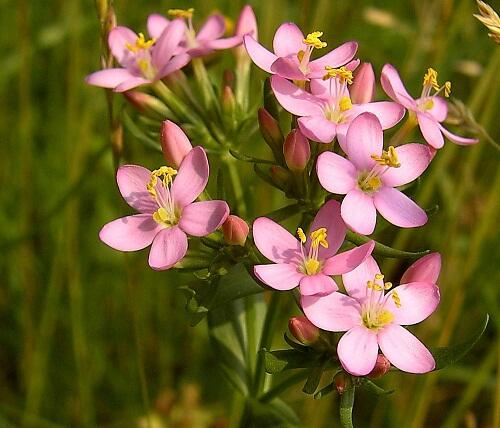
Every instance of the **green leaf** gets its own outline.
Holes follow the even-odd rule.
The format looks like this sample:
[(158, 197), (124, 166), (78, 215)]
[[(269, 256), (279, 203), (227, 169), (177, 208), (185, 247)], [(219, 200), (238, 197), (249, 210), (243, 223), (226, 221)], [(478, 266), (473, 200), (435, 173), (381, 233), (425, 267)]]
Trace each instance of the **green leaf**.
[(377, 395), (387, 395), (391, 394), (395, 391), (393, 390), (386, 390), (377, 385), (373, 382), (370, 380), (366, 378), (361, 378), (359, 381), (359, 385), (365, 389)]
[(335, 390), (335, 386), (334, 382), (332, 382), (314, 394), (314, 399), (320, 399), (329, 394)]
[(317, 353), (313, 351), (303, 352), (291, 349), (270, 351), (263, 349), (259, 352), (264, 352), (264, 363), (266, 372), (270, 374), (275, 374), (287, 370), (301, 368), (307, 368), (312, 367), (318, 364), (319, 356)]
[(453, 345), (446, 347), (431, 348), (430, 350), (435, 359), (436, 365), (435, 371), (440, 370), (450, 365), (455, 363), (465, 356), (470, 350), (479, 340), (485, 331), (489, 321), (489, 315), (487, 314), (481, 324), (467, 340), (455, 345)]
[(146, 135), (143, 130), (136, 125), (127, 112), (123, 111), (123, 123), (128, 131), (136, 138), (146, 146), (156, 151), (161, 152), (161, 147), (158, 141)]
[(229, 149), (230, 154), (235, 158), (241, 161), (252, 163), (268, 164), (273, 165), (277, 163), (274, 161), (264, 159), (256, 158), (240, 153), (237, 151), (233, 149)]
[(310, 371), (306, 382), (302, 390), (305, 394), (314, 394), (318, 387), (325, 368), (328, 360), (323, 360), (318, 366), (312, 367)]
[[(388, 258), (418, 258), (425, 255), (429, 254), (431, 250), (427, 250), (419, 252), (410, 252), (398, 250), (375, 241), (375, 247), (373, 253), (375, 255)], [(357, 245), (361, 245), (366, 243), (372, 240), (371, 238), (365, 236), (359, 235), (351, 231), (347, 231), (346, 238), (349, 241)]]

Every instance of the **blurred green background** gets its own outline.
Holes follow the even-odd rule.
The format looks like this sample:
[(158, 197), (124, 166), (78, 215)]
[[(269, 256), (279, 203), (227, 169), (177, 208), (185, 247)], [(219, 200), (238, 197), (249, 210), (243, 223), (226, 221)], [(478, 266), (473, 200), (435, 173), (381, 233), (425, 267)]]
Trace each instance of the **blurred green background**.
[[(101, 225), (127, 211), (115, 185), (104, 91), (83, 84), (85, 75), (99, 68), (99, 29), (93, 0), (0, 0), (0, 25), (2, 60), (0, 72), (0, 427), (126, 427), (149, 426), (183, 427), (230, 426), (238, 419), (237, 397), (216, 368), (217, 356), (210, 352), (205, 323), (190, 328), (184, 311), (185, 297), (175, 289), (185, 281), (181, 275), (147, 269), (147, 251), (124, 255), (100, 244), (97, 235)], [(381, 384), (397, 391), (386, 398), (358, 393), (354, 417), (358, 427), (500, 427), (499, 283), (499, 255), (498, 234), (500, 179), (497, 150), (485, 142), (465, 149), (449, 143), (440, 152), (414, 195), (423, 207), (441, 206), (424, 229), (390, 232), (384, 243), (408, 250), (429, 248), (442, 252), (444, 264), (441, 278), (442, 304), (437, 312), (414, 331), (428, 344), (437, 345), (460, 341), (488, 311), (493, 317), (485, 336), (465, 360), (441, 372), (423, 376), (388, 374)], [(477, 8), (472, 0), (358, 1), (255, 1), (251, 1), (258, 19), (260, 40), (269, 46), (276, 27), (285, 20), (297, 22), (305, 32), (322, 29), (331, 47), (351, 38), (360, 41), (359, 58), (373, 63), (378, 75), (384, 62), (397, 65), (414, 93), (420, 92), (421, 76), (430, 65), (440, 72), (441, 80), (453, 81), (453, 95), (466, 103), (495, 140), (500, 140), (500, 49), (487, 36), (487, 30), (472, 17)], [(196, 20), (217, 9), (234, 20), (244, 2), (238, 1), (203, 1), (115, 0), (118, 22), (144, 32), (146, 15), (176, 7), (196, 7)], [(301, 393), (300, 386), (285, 393), (285, 399), (299, 414), (306, 427), (333, 427), (338, 423), (338, 404), (334, 394), (318, 401)], [(126, 160), (155, 167), (161, 163), (161, 156), (146, 149), (127, 132), (124, 137)], [(259, 186), (261, 198), (251, 214), (257, 215), (286, 204), (282, 197), (267, 186), (250, 178), (248, 192)], [(275, 348), (284, 348), (282, 336), (293, 305), (284, 305), (281, 325), (275, 336)], [(214, 67), (214, 77), (220, 82), (220, 71), (234, 61), (230, 54), (222, 54)], [(389, 262), (384, 265), (396, 278), (408, 262)], [(255, 103), (264, 74), (254, 68)], [(253, 144), (264, 147), (259, 136)]]

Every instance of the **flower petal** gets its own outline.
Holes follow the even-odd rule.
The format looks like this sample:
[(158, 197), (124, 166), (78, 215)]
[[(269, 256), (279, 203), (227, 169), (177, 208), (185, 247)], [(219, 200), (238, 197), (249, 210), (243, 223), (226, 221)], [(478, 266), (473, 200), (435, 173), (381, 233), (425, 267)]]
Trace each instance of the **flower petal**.
[(352, 121), (347, 132), (346, 138), (347, 148), (347, 153), (350, 161), (356, 166), (358, 170), (362, 170), (369, 171), (373, 166), (375, 162), (371, 157), (372, 154), (381, 155), (383, 147), (383, 131), (379, 120), (374, 114), (366, 112), (359, 115)]
[(246, 48), (248, 54), (252, 60), (258, 67), (267, 72), (271, 74), (271, 66), (278, 57), (269, 51), (256, 41), (253, 37), (249, 35), (245, 35), (243, 39), (245, 48)]
[(132, 78), (125, 81), (116, 86), (113, 90), (119, 93), (124, 92), (142, 85), (151, 83), (151, 81), (147, 79), (140, 77), (132, 77)]
[(424, 256), (412, 264), (404, 273), (400, 282), (404, 284), (412, 282), (429, 282), (433, 284), (436, 284), (438, 280), (441, 268), (441, 255), (436, 252)]
[(328, 276), (321, 274), (311, 275), (313, 276), (304, 275), (300, 281), (300, 292), (302, 296), (318, 295), (325, 296), (338, 290), (338, 287), (334, 280)]
[(425, 140), (434, 148), (439, 149), (443, 147), (444, 143), (444, 139), (440, 128), (436, 119), (425, 113), (417, 113), (417, 117), (420, 129)]
[(356, 300), (361, 301), (365, 299), (367, 282), (374, 280), (376, 274), (380, 274), (380, 269), (374, 258), (370, 255), (357, 267), (353, 270), (342, 275), (342, 280), (347, 293)]
[(273, 43), (273, 47), (275, 54), (279, 57), (286, 57), (290, 55), (296, 55), (304, 46), (303, 41), (304, 35), (295, 23), (287, 22), (280, 25), (274, 36)]
[(396, 125), (405, 115), (405, 108), (398, 103), (387, 101), (382, 101), (378, 102), (373, 102), (355, 105), (353, 108), (353, 114), (357, 115), (366, 112), (373, 113), (378, 119), (383, 129), (389, 129)]
[(299, 128), (306, 137), (314, 141), (322, 143), (328, 143), (332, 142), (336, 135), (337, 125), (325, 118), (323, 114), (319, 115), (300, 117), (298, 121)]
[(206, 154), (203, 147), (197, 146), (190, 151), (183, 160), (179, 168), (178, 173), (173, 182), (172, 187), (172, 196), (175, 204), (182, 208), (191, 203), (202, 193), (208, 181), (209, 173), (209, 166)]
[(279, 76), (271, 76), (271, 85), (274, 93), (279, 103), (289, 112), (298, 116), (304, 116), (323, 115), (323, 110), (320, 101), (312, 95), (294, 85), (294, 84)]
[(340, 362), (346, 371), (356, 376), (362, 376), (366, 375), (372, 371), (375, 365), (378, 354), (378, 346), (376, 333), (363, 326), (358, 326), (351, 329), (340, 338), (338, 345), (337, 352)]
[(96, 86), (107, 88), (114, 88), (124, 82), (137, 77), (132, 74), (125, 68), (112, 68), (110, 69), (106, 69), (95, 72), (89, 75), (85, 79), (86, 83)]
[(435, 367), (435, 362), (433, 356), (425, 346), (414, 336), (404, 328), (395, 324), (391, 324), (381, 330), (378, 334), (378, 341), (381, 351), (394, 366), (403, 371), (411, 373), (426, 373), (432, 371)]
[(130, 61), (133, 56), (131, 52), (127, 47), (127, 44), (134, 45), (138, 37), (136, 33), (130, 29), (126, 27), (122, 26), (117, 26), (112, 29), (109, 34), (108, 39), (108, 44), (112, 54), (116, 59), (122, 66), (126, 66)]
[(407, 91), (400, 77), (398, 72), (395, 67), (390, 64), (385, 64), (382, 70), (380, 79), (382, 87), (388, 96), (408, 109), (413, 110), (416, 108), (416, 103), (409, 93)]
[(347, 144), (346, 137), (349, 126), (349, 123), (344, 123), (338, 124), (336, 130), (336, 134), (337, 140), (344, 153), (347, 153)]
[[(358, 45), (355, 41), (351, 41), (345, 43), (334, 49), (325, 55), (317, 59), (310, 62), (310, 67), (315, 77), (321, 78), (325, 73), (325, 66), (330, 66), (335, 68), (344, 65), (350, 61), (355, 55), (357, 50)], [(321, 75), (317, 75), (313, 72), (322, 73)]]
[(444, 135), (451, 141), (456, 144), (461, 145), (468, 145), (475, 144), (479, 142), (479, 140), (474, 138), (470, 138), (462, 137), (452, 133), (445, 128), (439, 124), (438, 123), (439, 128)]
[(185, 53), (180, 54), (175, 56), (171, 58), (157, 74), (155, 77), (156, 80), (162, 79), (164, 77), (182, 68), (189, 63), (190, 59), (191, 59), (189, 55)]
[(301, 259), (300, 252), (300, 245), (297, 239), (293, 236), (285, 229), (277, 223), (270, 219), (265, 217), (260, 217), (253, 222), (253, 236), (255, 244), (261, 253), (270, 260), (276, 263), (296, 263)]
[(424, 225), (428, 221), (427, 213), (408, 197), (397, 189), (389, 187), (383, 187), (374, 195), (374, 203), (376, 208), (379, 212), (386, 220), (395, 225), (401, 227), (416, 227)]
[[(401, 325), (411, 325), (416, 324), (424, 320), (432, 314), (436, 309), (440, 300), (440, 295), (439, 288), (434, 284), (426, 282), (412, 282), (412, 283), (400, 285), (392, 290), (384, 307), (394, 315), (394, 323)], [(396, 292), (400, 302), (399, 308), (395, 303), (392, 296)]]
[[(328, 248), (319, 247), (319, 259), (323, 260), (332, 256), (336, 253), (344, 241), (347, 227), (341, 217), (340, 210), (340, 203), (334, 200), (330, 200), (323, 205), (317, 213), (310, 227), (309, 232), (310, 233), (321, 228), (327, 228), (327, 236)], [(306, 252), (308, 251), (310, 242), (309, 238), (306, 248)]]
[(353, 164), (348, 160), (332, 152), (323, 152), (318, 158), (316, 167), (318, 178), (322, 186), (329, 192), (339, 194), (345, 194), (356, 188), (357, 176), (357, 171)]
[(169, 61), (185, 36), (186, 26), (182, 19), (174, 19), (169, 24), (156, 42), (151, 51), (151, 61), (156, 70), (162, 70)]
[(157, 233), (161, 231), (161, 227), (155, 222), (150, 214), (139, 214), (130, 216), (123, 217), (106, 224), (100, 231), (99, 236), (102, 241), (109, 246), (117, 250), (124, 251), (135, 251), (143, 249), (151, 244)]
[(229, 208), (226, 202), (215, 200), (206, 201), (191, 203), (183, 208), (179, 223), (180, 228), (189, 235), (198, 237), (205, 236), (215, 231), (226, 219), (229, 214)]
[(173, 266), (185, 256), (188, 246), (187, 235), (178, 227), (174, 226), (174, 227), (164, 229), (158, 233), (153, 242), (149, 256), (149, 263), (150, 267), (156, 270), (165, 270), (170, 268)]
[(448, 111), (448, 106), (446, 100), (440, 97), (433, 97), (432, 99), (433, 103), (433, 107), (427, 111), (430, 115), (434, 117), (438, 122), (442, 122), (446, 119)]
[(283, 57), (278, 59), (272, 64), (271, 69), (272, 73), (287, 79), (296, 80), (304, 80), (305, 76), (299, 68), (297, 59), (288, 57), (289, 58)]
[(341, 214), (344, 221), (353, 231), (365, 235), (369, 235), (374, 231), (376, 223), (376, 211), (373, 198), (358, 189), (353, 189), (347, 193), (341, 204)]
[(411, 182), (417, 178), (426, 170), (432, 159), (431, 151), (427, 145), (415, 143), (411, 143), (396, 147), (395, 151), (396, 151), (399, 163), (402, 164), (397, 168), (389, 168), (381, 178), (384, 185), (392, 187), (402, 186), (403, 185)]
[(224, 35), (225, 31), (225, 24), (224, 17), (218, 13), (213, 15), (209, 16), (198, 32), (197, 31), (196, 39), (205, 41), (218, 39)]
[(359, 304), (355, 299), (338, 292), (334, 292), (326, 296), (301, 296), (301, 306), (307, 318), (315, 325), (319, 328), (329, 331), (339, 332), (348, 330), (356, 326), (360, 326), (362, 322), (361, 317), (361, 308)]
[(243, 40), (242, 36), (233, 36), (232, 37), (216, 39), (217, 40), (206, 41), (203, 45), (207, 47), (208, 48), (218, 50), (227, 49), (235, 47), (241, 44)]
[(141, 166), (133, 165), (124, 165), (118, 169), (116, 177), (117, 183), (121, 194), (127, 203), (133, 208), (142, 213), (149, 213), (151, 214), (158, 209), (158, 204), (153, 199), (147, 190), (147, 185), (151, 178), (151, 171)]
[(293, 264), (283, 263), (276, 263), (278, 264), (258, 265), (254, 266), (254, 272), (258, 279), (273, 289), (284, 291), (285, 290), (290, 290), (298, 286), (301, 279), (304, 275), (297, 270), (297, 266)]
[(371, 255), (375, 245), (375, 241), (370, 241), (360, 246), (336, 255), (326, 260), (324, 266), (323, 264), (322, 272), (327, 275), (340, 275), (348, 273), (356, 268), (367, 259), (367, 257)]
[(155, 13), (148, 16), (147, 21), (147, 27), (149, 36), (152, 38), (158, 39), (161, 35), (164, 30), (169, 24), (169, 20), (160, 14)]

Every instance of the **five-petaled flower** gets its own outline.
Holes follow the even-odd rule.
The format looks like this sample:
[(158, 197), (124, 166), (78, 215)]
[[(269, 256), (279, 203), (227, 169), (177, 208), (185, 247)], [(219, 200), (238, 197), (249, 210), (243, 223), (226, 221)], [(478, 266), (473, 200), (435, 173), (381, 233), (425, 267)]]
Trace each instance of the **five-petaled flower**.
[(263, 282), (276, 290), (290, 290), (300, 285), (300, 291), (302, 295), (328, 294), (338, 289), (336, 283), (330, 276), (349, 272), (358, 266), (373, 251), (374, 245), (372, 241), (350, 250), (336, 254), (345, 239), (346, 227), (340, 216), (340, 204), (336, 201), (332, 200), (325, 203), (318, 212), (310, 227), (307, 237), (299, 227), (298, 232), (299, 240), (278, 224), (266, 217), (256, 219), (253, 226), (253, 235), (256, 246), (263, 255), (275, 264), (256, 265), (254, 269), (255, 275)]
[(403, 371), (413, 373), (427, 373), (435, 368), (434, 358), (427, 348), (412, 334), (401, 326), (416, 324), (424, 320), (434, 312), (440, 300), (439, 287), (425, 275), (421, 280), (404, 284), (392, 289), (392, 283), (383, 282), (384, 277), (374, 259), (370, 255), (362, 264), (352, 271), (341, 276), (348, 295), (335, 292), (327, 296), (302, 296), (301, 303), (305, 314), (312, 323), (322, 329), (335, 332), (348, 331), (341, 338), (337, 347), (338, 357), (345, 370), (356, 376), (364, 376), (371, 372), (375, 365), (379, 347), (384, 355), (394, 366)]
[(126, 202), (140, 213), (115, 220), (105, 225), (101, 230), (99, 235), (101, 240), (112, 248), (123, 251), (133, 251), (140, 250), (152, 244), (149, 256), (149, 264), (153, 269), (160, 270), (169, 269), (185, 256), (188, 246), (187, 235), (202, 237), (214, 232), (226, 219), (229, 213), (229, 208), (226, 202), (218, 200), (195, 202), (206, 186), (209, 175), (209, 165), (204, 149), (196, 146), (183, 160), (178, 170), (165, 166), (153, 171), (137, 165), (127, 165), (120, 167), (117, 173), (117, 181), (119, 189)]

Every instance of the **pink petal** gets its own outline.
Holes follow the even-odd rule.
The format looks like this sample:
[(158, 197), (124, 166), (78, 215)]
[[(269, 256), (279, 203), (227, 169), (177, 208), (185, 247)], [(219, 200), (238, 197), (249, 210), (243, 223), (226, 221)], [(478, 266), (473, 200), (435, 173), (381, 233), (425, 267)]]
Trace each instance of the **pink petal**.
[(304, 46), (303, 42), (304, 36), (303, 34), (296, 24), (289, 22), (285, 22), (276, 31), (273, 41), (273, 47), (275, 54), (279, 57), (286, 57), (290, 55), (296, 55)]
[[(432, 314), (436, 309), (440, 300), (440, 295), (439, 288), (434, 284), (426, 282), (412, 282), (412, 283), (401, 285), (395, 288), (389, 294), (388, 299), (384, 307), (394, 315), (394, 323), (401, 325), (411, 325), (416, 324), (424, 320)], [(400, 301), (400, 307), (397, 307), (392, 297), (392, 293), (396, 293)]]
[(395, 324), (390, 324), (378, 333), (378, 341), (381, 351), (394, 366), (403, 371), (411, 373), (426, 373), (432, 371), (435, 367), (435, 362), (433, 356), (423, 344), (414, 336), (404, 328)]
[(432, 159), (432, 155), (428, 146), (416, 143), (411, 143), (400, 146), (395, 149), (399, 161), (401, 166), (397, 168), (390, 168), (385, 172), (381, 178), (383, 183), (387, 186), (394, 187), (401, 186), (411, 182), (417, 178), (426, 170)]
[(179, 168), (177, 176), (174, 179), (172, 186), (172, 196), (176, 205), (182, 208), (191, 203), (200, 195), (205, 188), (208, 181), (209, 173), (209, 166), (206, 154), (202, 147), (198, 146), (190, 151), (183, 160)]
[(164, 77), (182, 68), (187, 65), (190, 60), (191, 59), (189, 55), (184, 53), (185, 54), (180, 54), (175, 56), (168, 61), (160, 71), (159, 71), (155, 77), (156, 80), (162, 79)]
[(138, 35), (130, 29), (126, 27), (122, 26), (117, 26), (110, 31), (108, 38), (108, 44), (112, 54), (117, 60), (121, 65), (126, 66), (130, 59), (133, 55), (127, 47), (127, 44), (135, 45)]
[(147, 190), (147, 184), (151, 178), (151, 171), (143, 167), (135, 165), (124, 165), (118, 169), (116, 177), (118, 186), (121, 194), (127, 203), (133, 208), (142, 213), (149, 213), (151, 214), (158, 209), (158, 204), (153, 199)]
[(349, 191), (342, 202), (341, 209), (341, 214), (344, 221), (353, 231), (365, 235), (369, 235), (374, 231), (376, 223), (376, 211), (373, 198), (358, 189), (354, 189)]
[(404, 284), (412, 282), (428, 282), (434, 284), (436, 284), (438, 280), (441, 268), (441, 255), (438, 253), (431, 253), (419, 259), (415, 262), (406, 270), (401, 279), (401, 283)]
[(443, 136), (437, 121), (428, 114), (424, 113), (417, 113), (417, 117), (420, 129), (425, 140), (434, 148), (439, 149), (443, 147), (444, 143)]
[(256, 65), (263, 70), (271, 74), (271, 67), (274, 62), (278, 57), (266, 49), (256, 41), (253, 37), (249, 35), (245, 35), (243, 39), (245, 47), (249, 56)]
[(198, 32), (196, 36), (196, 40), (214, 40), (219, 38), (223, 36), (225, 32), (225, 24), (224, 17), (218, 13), (213, 15), (209, 16), (203, 25)]
[(150, 214), (138, 214), (117, 219), (105, 225), (100, 231), (99, 236), (104, 243), (113, 248), (122, 251), (135, 251), (140, 250), (150, 245), (158, 232), (161, 230), (161, 227), (155, 222)]
[(298, 64), (298, 60), (294, 58), (279, 58), (271, 65), (271, 72), (277, 75), (287, 79), (296, 80), (304, 80), (305, 76), (299, 68)]
[(184, 207), (182, 211), (179, 223), (180, 228), (189, 235), (201, 237), (202, 236), (206, 236), (215, 231), (226, 219), (229, 214), (229, 208), (226, 202), (215, 200), (209, 201), (195, 202)]
[(341, 338), (338, 343), (337, 352), (340, 362), (346, 371), (356, 376), (362, 376), (366, 375), (372, 371), (375, 365), (378, 353), (378, 346), (376, 333), (363, 326), (358, 326), (351, 329), (345, 334)]
[(440, 97), (433, 97), (432, 99), (433, 103), (433, 107), (427, 111), (430, 115), (434, 117), (438, 122), (442, 122), (446, 119), (448, 111), (448, 106), (446, 100)]
[(379, 212), (386, 220), (395, 225), (401, 227), (416, 227), (424, 225), (427, 221), (427, 216), (424, 210), (408, 197), (397, 189), (389, 187), (383, 187), (374, 195), (374, 203), (376, 208)]
[(369, 103), (373, 100), (375, 94), (376, 88), (376, 80), (374, 71), (371, 63), (363, 63), (359, 69), (356, 72), (354, 76), (354, 81), (351, 86), (350, 91), (351, 99), (354, 104), (358, 104)]
[(302, 117), (298, 119), (298, 123), (299, 127), (304, 135), (311, 140), (323, 143), (328, 143), (332, 142), (336, 135), (337, 125), (327, 119), (323, 114), (320, 115), (308, 116)]
[(301, 296), (301, 305), (305, 315), (311, 322), (319, 328), (329, 331), (339, 332), (348, 330), (362, 324), (361, 315), (361, 308), (358, 302), (350, 297), (338, 292), (334, 292), (326, 296)]
[(348, 160), (332, 152), (324, 152), (318, 157), (317, 164), (317, 172), (318, 178), (322, 186), (329, 192), (339, 194), (345, 194), (356, 188), (357, 178), (357, 171), (353, 164)]
[(297, 239), (292, 236), (287, 230), (272, 220), (265, 217), (262, 217), (255, 220), (253, 224), (253, 236), (255, 244), (261, 253), (270, 260), (276, 263), (293, 263), (301, 260), (300, 251), (300, 245)]
[(391, 64), (385, 64), (382, 70), (381, 77), (381, 83), (382, 87), (389, 97), (395, 101), (401, 104), (408, 109), (413, 110), (416, 108), (416, 104), (414, 100), (407, 91), (402, 82), (398, 72)]
[(293, 114), (300, 116), (304, 116), (323, 115), (323, 110), (320, 103), (317, 98), (296, 86), (287, 80), (279, 76), (271, 76), (271, 85), (278, 102), (288, 111)]
[[(310, 233), (321, 228), (327, 228), (327, 234), (328, 248), (319, 247), (319, 259), (325, 259), (334, 255), (338, 250), (344, 241), (346, 233), (346, 226), (341, 217), (340, 210), (340, 203), (334, 200), (330, 200), (323, 205), (317, 213), (310, 227), (309, 232)], [(309, 239), (306, 246), (306, 251), (308, 251), (310, 243), (310, 239)]]
[(352, 297), (358, 301), (362, 301), (366, 297), (367, 287), (367, 282), (374, 280), (376, 274), (380, 274), (380, 269), (376, 261), (372, 256), (368, 256), (360, 265), (353, 270), (342, 275), (342, 280), (347, 293)]
[(297, 270), (297, 266), (293, 264), (281, 263), (276, 264), (260, 265), (254, 266), (254, 272), (258, 279), (272, 288), (280, 291), (290, 290), (298, 286), (301, 279), (304, 275)]
[(236, 25), (235, 34), (242, 36), (248, 34), (257, 40), (258, 38), (258, 33), (257, 22), (254, 11), (250, 5), (245, 5), (242, 9), (238, 18)]
[(147, 21), (147, 26), (148, 32), (151, 38), (158, 39), (161, 35), (164, 30), (169, 24), (169, 20), (160, 14), (155, 13), (148, 16)]
[(300, 292), (302, 296), (319, 295), (324, 296), (334, 292), (338, 290), (338, 287), (334, 280), (328, 276), (321, 274), (311, 275), (313, 276), (304, 275), (300, 281)]
[(479, 140), (474, 138), (470, 138), (462, 137), (452, 133), (445, 128), (439, 124), (438, 123), (439, 128), (444, 135), (451, 141), (456, 144), (461, 145), (466, 145), (475, 144), (479, 142)]
[(383, 148), (383, 131), (379, 120), (373, 113), (362, 113), (353, 120), (350, 125), (346, 135), (347, 153), (350, 161), (361, 171), (369, 171), (373, 166), (375, 162), (371, 157), (372, 154), (380, 155)]
[(378, 119), (383, 129), (389, 129), (398, 123), (404, 116), (405, 112), (405, 108), (398, 103), (386, 101), (381, 101), (379, 102), (372, 102), (363, 104), (355, 105), (353, 109), (353, 114), (357, 115), (363, 112), (369, 112), (374, 114)]
[(375, 245), (375, 241), (371, 241), (360, 246), (336, 255), (326, 260), (324, 266), (323, 264), (322, 272), (327, 275), (340, 275), (348, 273), (356, 268), (367, 259), (367, 257), (371, 255)]
[(106, 69), (95, 72), (89, 75), (85, 79), (86, 83), (96, 86), (107, 88), (114, 88), (122, 83), (135, 77), (134, 75), (130, 73), (127, 69), (123, 68), (112, 68), (110, 69)]
[(342, 123), (337, 125), (336, 134), (337, 140), (344, 153), (347, 153), (347, 144), (346, 137), (349, 126), (349, 123)]
[(327, 54), (317, 59), (310, 62), (310, 66), (311, 70), (316, 74), (323, 73), (320, 75), (314, 75), (314, 77), (322, 78), (325, 73), (325, 66), (330, 66), (335, 68), (346, 64), (355, 56), (358, 46), (356, 42), (350, 41), (352, 42), (347, 42), (334, 49)]
[(174, 227), (163, 229), (155, 238), (152, 245), (149, 256), (149, 263), (150, 267), (156, 270), (165, 270), (170, 268), (173, 266), (185, 256), (188, 246), (187, 235), (178, 227)]
[(208, 48), (218, 50), (227, 49), (235, 47), (241, 44), (243, 40), (242, 37), (237, 35), (232, 37), (216, 39), (217, 40), (206, 41), (203, 45), (207, 47)]
[(179, 19), (175, 19), (169, 23), (169, 24), (156, 42), (152, 49), (151, 56), (152, 65), (154, 66), (156, 70), (162, 70), (169, 61), (178, 47), (180, 42), (185, 38), (186, 26), (183, 20)]
[(151, 81), (147, 79), (140, 77), (132, 77), (132, 78), (125, 81), (121, 83), (113, 89), (114, 91), (119, 93), (124, 92), (142, 85), (151, 83)]

